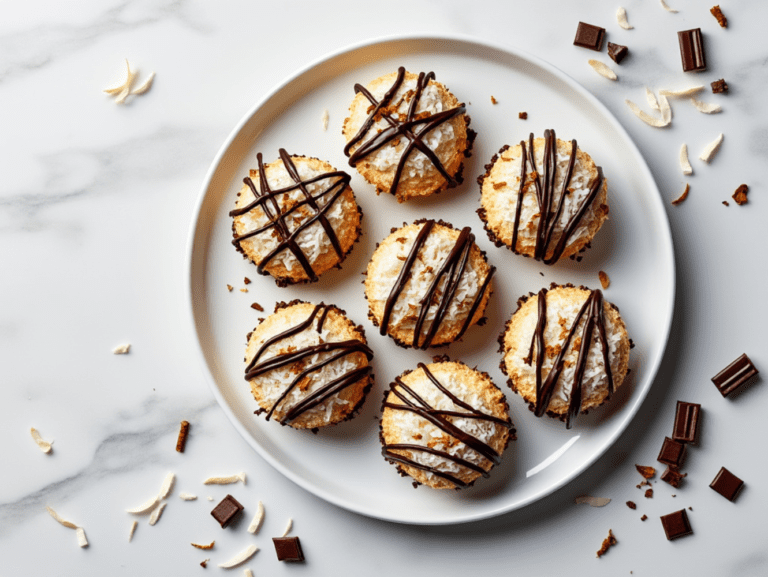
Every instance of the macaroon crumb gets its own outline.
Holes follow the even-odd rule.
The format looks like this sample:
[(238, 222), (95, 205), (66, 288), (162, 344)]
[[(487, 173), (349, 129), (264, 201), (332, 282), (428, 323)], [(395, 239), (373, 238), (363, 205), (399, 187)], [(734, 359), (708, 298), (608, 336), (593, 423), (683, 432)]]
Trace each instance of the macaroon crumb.
[(737, 204), (740, 205), (746, 204), (748, 202), (747, 198), (747, 194), (750, 190), (746, 184), (741, 184), (734, 193), (732, 197)]
[(596, 553), (597, 558), (601, 557), (607, 552), (609, 548), (617, 544), (617, 540), (613, 534), (611, 529), (609, 529), (607, 537), (603, 541), (600, 549)]
[(610, 280), (608, 276), (605, 272), (601, 270), (601, 271), (598, 272), (598, 276), (602, 287), (605, 291), (610, 285)]
[(518, 118), (524, 120), (526, 120), (528, 117), (528, 113), (524, 111), (518, 113)]

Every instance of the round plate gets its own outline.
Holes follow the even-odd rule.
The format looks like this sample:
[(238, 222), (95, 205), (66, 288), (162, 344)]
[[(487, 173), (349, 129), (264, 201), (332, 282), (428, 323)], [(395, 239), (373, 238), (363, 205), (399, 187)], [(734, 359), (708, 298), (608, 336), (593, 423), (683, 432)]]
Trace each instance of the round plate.
[[(480, 519), (517, 509), (554, 492), (597, 460), (629, 424), (651, 386), (667, 342), (674, 302), (674, 258), (668, 221), (650, 171), (629, 136), (603, 105), (565, 74), (525, 52), (461, 37), (419, 37), (377, 40), (328, 56), (294, 75), (271, 92), (242, 119), (212, 163), (198, 201), (189, 240), (189, 299), (200, 352), (214, 395), (239, 432), (263, 458), (291, 480), (329, 502), (364, 515), (405, 523), (446, 524)], [(519, 297), (554, 282), (597, 287), (599, 270), (607, 272), (612, 282), (604, 296), (620, 308), (634, 344), (629, 381), (600, 409), (578, 417), (571, 431), (551, 418), (537, 419), (508, 387), (500, 370), (497, 340)], [(488, 372), (507, 395), (518, 436), (490, 477), (463, 491), (414, 490), (379, 453), (378, 420), (383, 393), (395, 376), (436, 354), (444, 354)], [(315, 434), (284, 427), (253, 414), (257, 406), (243, 377), (246, 334), (280, 301), (300, 300), (333, 303), (346, 310), (351, 319), (365, 327), (374, 358), (375, 385), (358, 417)], [(369, 320), (360, 277), (376, 245), (394, 227), (425, 217), (443, 219), (458, 227), (471, 226), (490, 262), (499, 268), (485, 326), (469, 329), (462, 342), (425, 352), (402, 349), (378, 333)], [(270, 277), (264, 277), (232, 247), (230, 211), (247, 170), (256, 166), (256, 153), (262, 152), (267, 163), (277, 158), (280, 146), (293, 154), (315, 156), (353, 173), (352, 184), (364, 213), (362, 238), (340, 269), (329, 271), (315, 284), (279, 288)], [(429, 199), (400, 205), (389, 195), (380, 196), (347, 164), (341, 128), (355, 86), (397, 69), (401, 65), (414, 72), (431, 71), (467, 106), (477, 138), (471, 158), (465, 164), (463, 185)], [(517, 143), (531, 132), (540, 137), (546, 128), (555, 128), (560, 139), (574, 139), (603, 167), (610, 189), (610, 217), (580, 262), (568, 260), (549, 267), (491, 244), (476, 213), (480, 194), (475, 179), (502, 145)], [(249, 306), (256, 301), (266, 310), (260, 314)], [(528, 112), (528, 121), (517, 118), (520, 111)], [(329, 119), (327, 130), (322, 127), (325, 110)], [(244, 276), (253, 280), (244, 293)]]

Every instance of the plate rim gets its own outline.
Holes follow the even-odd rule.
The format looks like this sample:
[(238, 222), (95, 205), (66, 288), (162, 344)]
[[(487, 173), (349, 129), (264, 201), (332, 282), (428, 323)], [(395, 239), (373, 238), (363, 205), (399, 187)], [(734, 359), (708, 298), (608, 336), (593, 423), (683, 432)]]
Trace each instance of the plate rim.
[[(673, 239), (668, 215), (662, 203), (661, 193), (645, 158), (625, 128), (608, 108), (595, 96), (572, 77), (552, 64), (529, 52), (508, 44), (481, 39), (471, 35), (456, 33), (404, 33), (377, 37), (350, 44), (325, 54), (289, 75), (271, 89), (247, 111), (226, 138), (208, 168), (196, 200), (189, 229), (186, 246), (185, 281), (187, 318), (194, 336), (195, 347), (204, 377), (219, 406), (244, 440), (268, 463), (285, 477), (308, 492), (345, 510), (368, 517), (401, 524), (439, 526), (463, 524), (491, 518), (524, 508), (556, 492), (576, 479), (596, 463), (629, 427), (654, 384), (661, 364), (667, 355), (676, 298), (676, 262)], [(203, 346), (196, 316), (196, 297), (193, 284), (194, 268), (201, 211), (214, 176), (233, 143), (257, 112), (291, 83), (318, 67), (336, 58), (379, 45), (421, 41), (456, 43), (503, 52), (528, 62), (565, 83), (593, 105), (630, 146), (630, 152), (641, 161), (639, 167), (646, 180), (654, 185), (648, 192), (663, 217), (664, 242), (668, 245), (670, 257), (668, 261), (669, 297), (661, 350), (654, 363), (647, 367), (650, 383), (633, 401), (628, 413), (595, 455), (558, 481), (516, 503), (474, 513), (469, 509), (465, 515), (455, 519), (413, 520), (390, 516), (370, 508), (362, 508), (312, 484), (282, 465), (280, 461), (269, 453), (247, 432), (226, 403), (211, 372)]]

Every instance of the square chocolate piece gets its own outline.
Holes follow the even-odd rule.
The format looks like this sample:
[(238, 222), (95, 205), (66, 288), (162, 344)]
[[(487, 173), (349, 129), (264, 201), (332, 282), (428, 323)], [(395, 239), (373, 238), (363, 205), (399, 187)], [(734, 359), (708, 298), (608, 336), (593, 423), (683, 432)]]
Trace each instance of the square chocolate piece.
[(678, 32), (678, 37), (683, 69), (684, 72), (692, 71), (697, 72), (706, 70), (706, 63), (701, 30), (700, 28)]
[(609, 42), (607, 44), (607, 51), (609, 56), (612, 60), (618, 64), (628, 55), (628, 50), (627, 46), (620, 45)]
[(605, 35), (605, 29), (600, 27), (585, 23), (579, 22), (576, 35), (573, 44), (582, 47), (597, 51), (601, 51), (604, 37)]
[(686, 511), (685, 509), (660, 517), (667, 539), (672, 540), (684, 536), (689, 535), (693, 533)]
[(674, 440), (668, 437), (665, 437), (661, 450), (657, 459), (659, 462), (676, 467), (679, 467), (682, 463), (685, 452), (685, 445)]
[(724, 398), (743, 384), (759, 373), (758, 371), (746, 354), (743, 354), (711, 379)]
[(673, 440), (683, 443), (695, 443), (697, 438), (699, 419), (702, 405), (678, 401), (676, 411), (672, 437)]
[(244, 508), (235, 498), (228, 494), (211, 512), (211, 514), (221, 526), (223, 528), (225, 528), (233, 522), (244, 509)]
[(304, 561), (304, 558), (300, 542), (298, 537), (281, 537), (272, 539), (277, 555), (279, 561), (292, 561), (297, 562)]
[(661, 476), (661, 480), (668, 483), (673, 487), (678, 488), (683, 478), (687, 476), (687, 474), (682, 474), (677, 468), (669, 465)]
[(734, 501), (736, 497), (743, 485), (743, 481), (734, 475), (724, 467), (722, 467), (710, 485), (710, 487), (730, 501)]

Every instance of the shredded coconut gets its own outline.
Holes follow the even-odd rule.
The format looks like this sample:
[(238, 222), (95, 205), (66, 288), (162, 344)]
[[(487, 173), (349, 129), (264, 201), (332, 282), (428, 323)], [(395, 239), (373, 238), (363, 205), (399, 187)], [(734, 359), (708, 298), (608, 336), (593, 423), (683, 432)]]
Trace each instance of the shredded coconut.
[(49, 454), (52, 450), (52, 441), (50, 442), (43, 440), (39, 432), (35, 428), (31, 428), (30, 431), (33, 439), (41, 450), (43, 453)]
[(710, 114), (721, 112), (722, 110), (721, 106), (717, 104), (707, 103), (700, 101), (693, 97), (690, 98), (691, 102), (697, 110), (703, 113)]
[(250, 545), (245, 549), (232, 558), (228, 561), (224, 563), (219, 564), (219, 567), (224, 568), (232, 568), (243, 563), (252, 557), (259, 549), (259, 548), (254, 545)]
[(287, 524), (284, 531), (282, 535), (283, 538), (287, 536), (291, 531), (292, 530), (293, 522), (292, 518), (288, 518)]
[(162, 501), (153, 511), (149, 519), (149, 525), (155, 525), (160, 518), (165, 507), (167, 503)]
[(261, 501), (259, 501), (257, 507), (257, 511), (247, 530), (252, 534), (257, 534), (259, 531), (263, 522), (265, 514), (265, 510), (263, 505)]
[(130, 350), (131, 346), (131, 344), (124, 344), (116, 347), (112, 350), (113, 354), (119, 355), (124, 354), (128, 354)]
[(721, 133), (715, 140), (707, 145), (699, 157), (702, 161), (709, 163), (719, 149), (720, 146), (725, 136)]
[(129, 532), (128, 541), (131, 542), (136, 529), (138, 525), (138, 523), (135, 519), (131, 524)]
[(597, 73), (606, 78), (610, 80), (617, 80), (618, 78), (614, 71), (608, 66), (604, 63), (598, 60), (594, 59), (589, 59), (588, 63)]
[(635, 28), (628, 23), (626, 8), (623, 7), (619, 7), (616, 15), (619, 26), (624, 29), (628, 30)]
[(671, 13), (676, 13), (679, 11), (670, 7), (666, 4), (665, 0), (660, 0), (661, 6), (667, 11)]
[(218, 476), (210, 477), (204, 480), (203, 483), (205, 485), (217, 484), (218, 485), (233, 484), (238, 482), (242, 482), (245, 486), (246, 482), (246, 474), (242, 472), (235, 475), (227, 476)]
[(687, 144), (683, 143), (680, 150), (680, 154), (679, 159), (681, 168), (684, 175), (692, 175), (693, 171), (692, 167), (689, 162)]
[(179, 494), (179, 497), (183, 500), (188, 501), (192, 501), (197, 499), (197, 495), (183, 492)]

